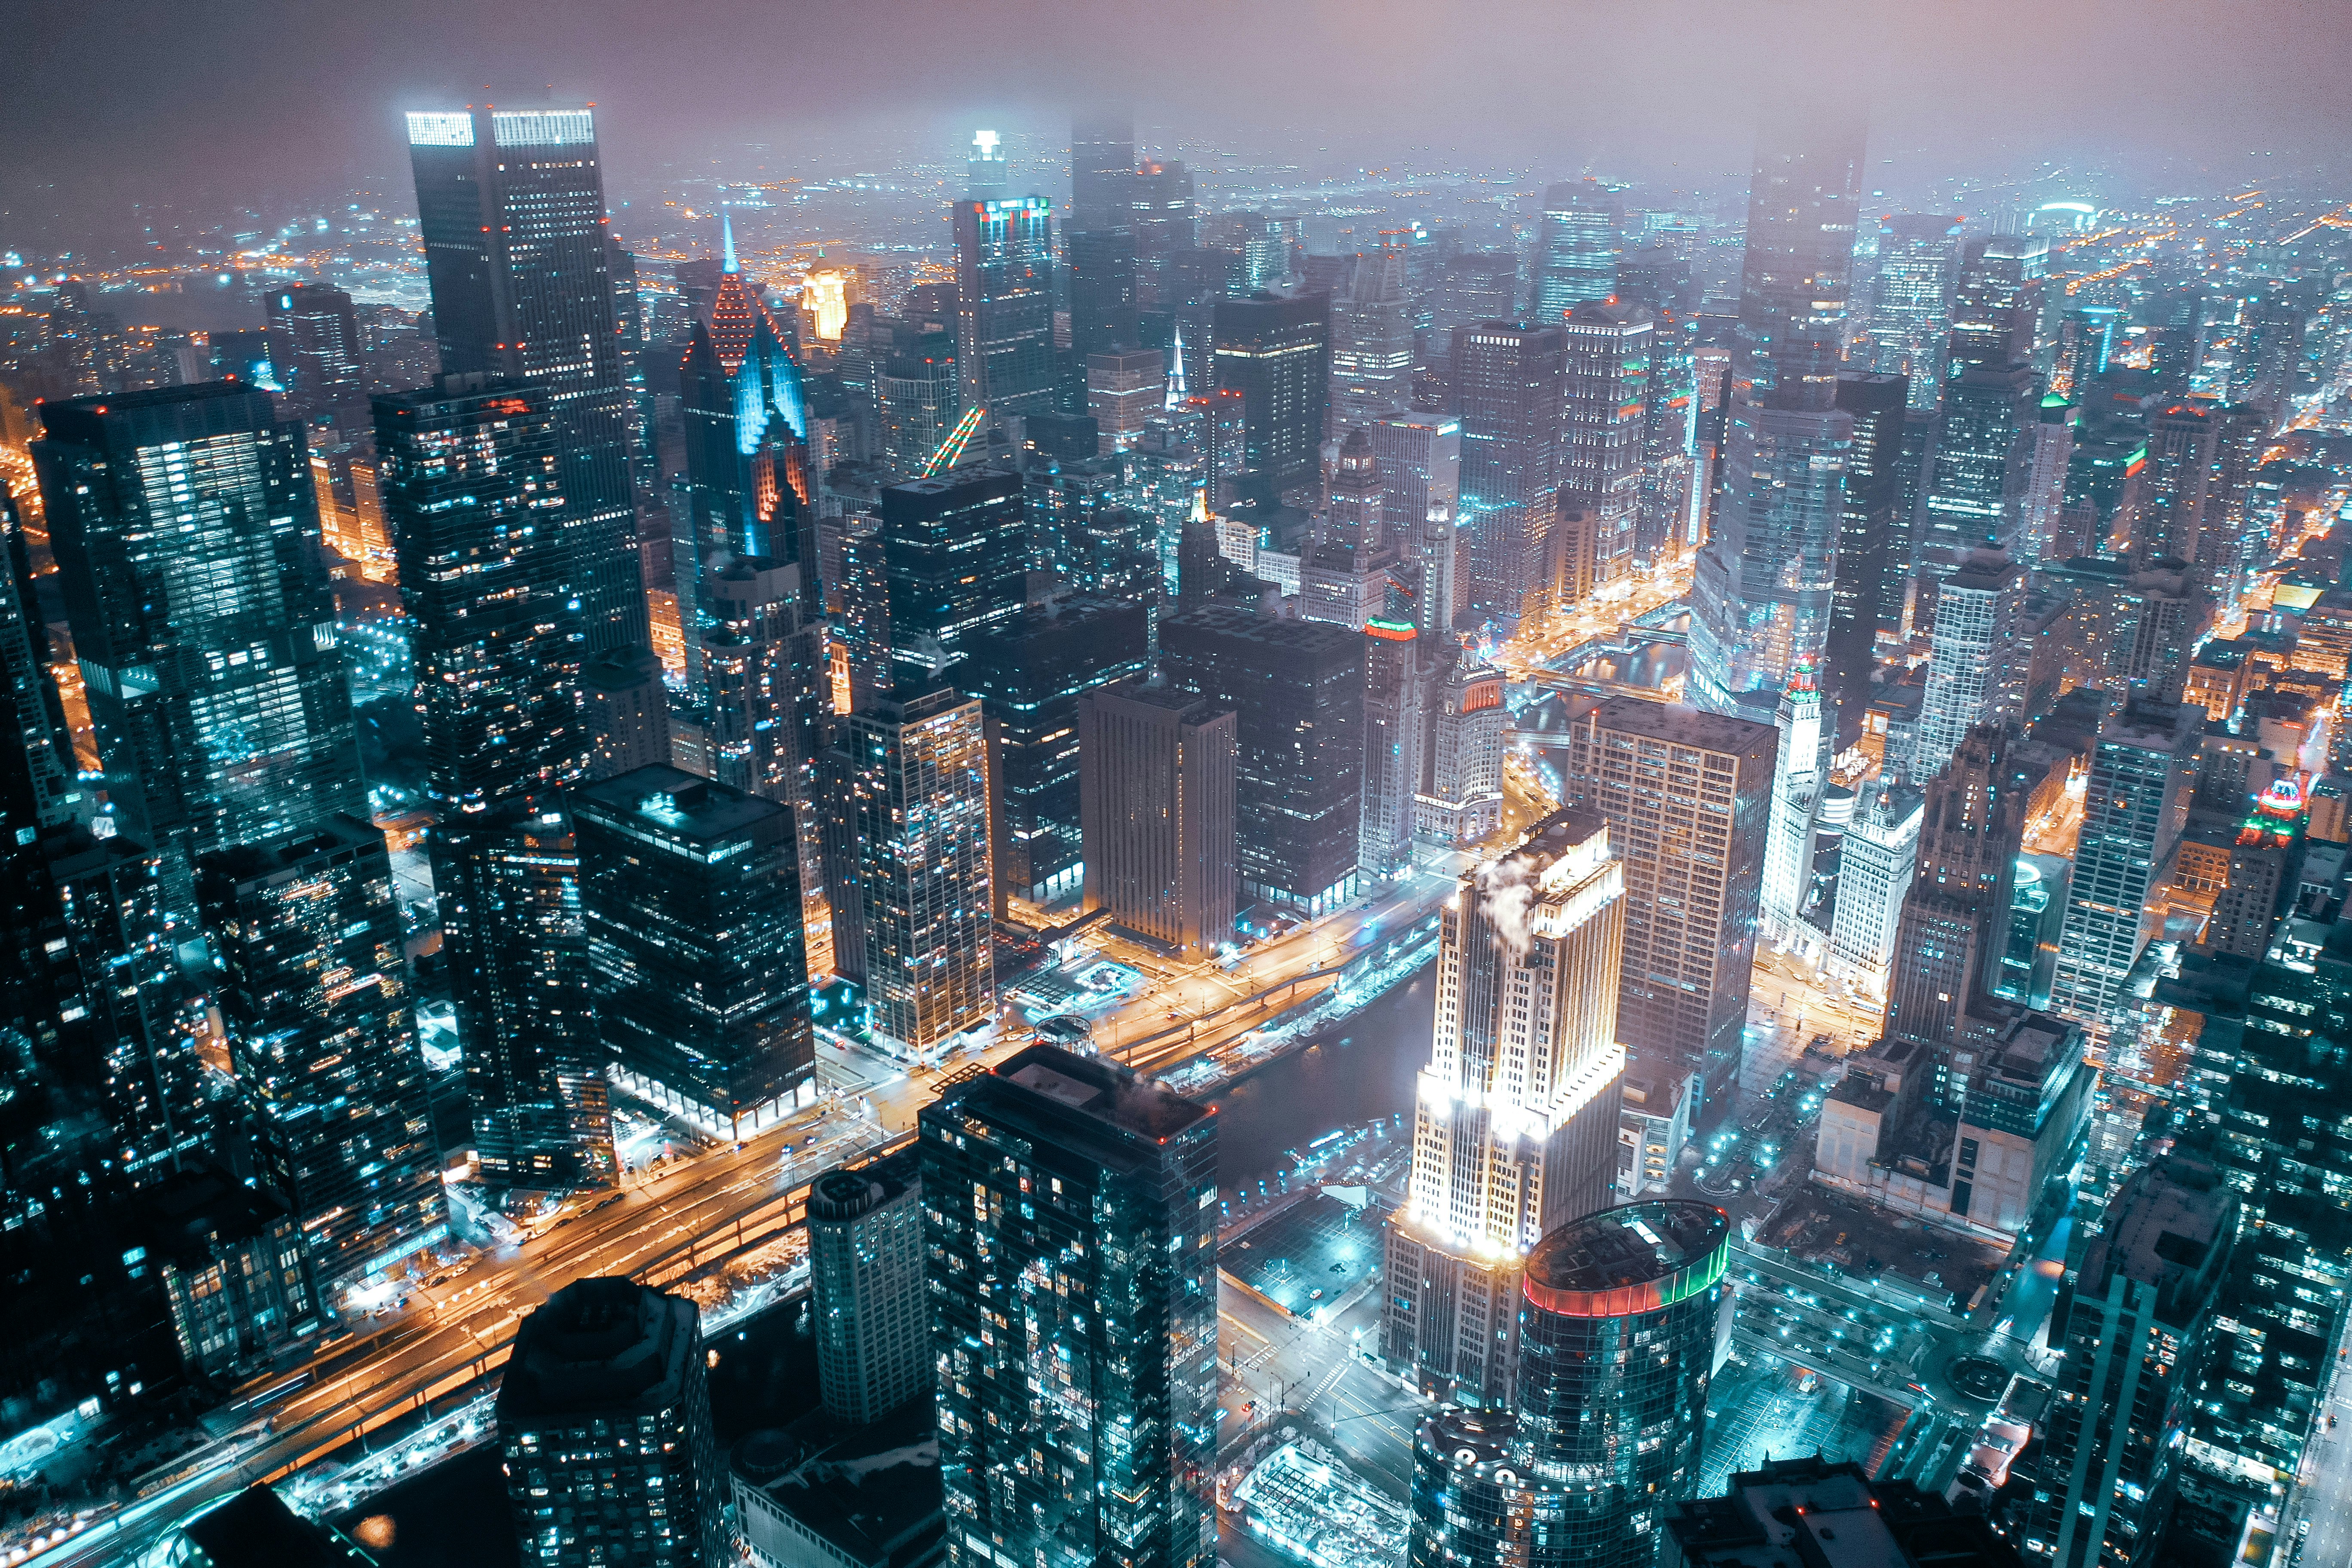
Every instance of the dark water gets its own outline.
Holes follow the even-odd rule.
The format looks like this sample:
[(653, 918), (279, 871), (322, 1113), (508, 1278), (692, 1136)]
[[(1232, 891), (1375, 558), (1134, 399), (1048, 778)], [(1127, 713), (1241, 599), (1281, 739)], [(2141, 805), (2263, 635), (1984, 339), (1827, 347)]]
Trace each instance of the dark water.
[(1687, 666), (1687, 648), (1682, 646), (1656, 643), (1645, 645), (1630, 655), (1606, 655), (1576, 668), (1571, 673), (1580, 679), (1610, 681), (1636, 686), (1659, 686), (1674, 676), (1685, 673)]
[(1365, 1010), (1326, 1030), (1319, 1044), (1295, 1053), (1212, 1099), (1222, 1119), (1218, 1129), (1220, 1183), (1229, 1190), (1288, 1167), (1287, 1149), (1302, 1149), (1323, 1132), (1407, 1110), (1412, 1105), (1414, 1076), (1428, 1060), (1434, 1000), (1433, 961)]

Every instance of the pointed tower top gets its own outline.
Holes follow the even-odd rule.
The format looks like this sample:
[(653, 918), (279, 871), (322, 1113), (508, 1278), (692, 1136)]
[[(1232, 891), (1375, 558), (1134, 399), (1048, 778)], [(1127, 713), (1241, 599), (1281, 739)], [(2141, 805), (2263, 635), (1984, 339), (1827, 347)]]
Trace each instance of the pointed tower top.
[(1171, 411), (1180, 407), (1187, 396), (1181, 321), (1175, 324), (1171, 349), (1168, 350), (1169, 372), (1166, 381), (1165, 408)]
[(722, 205), (721, 212), (722, 232), (722, 274), (737, 274), (740, 270), (731, 228), (731, 219)]

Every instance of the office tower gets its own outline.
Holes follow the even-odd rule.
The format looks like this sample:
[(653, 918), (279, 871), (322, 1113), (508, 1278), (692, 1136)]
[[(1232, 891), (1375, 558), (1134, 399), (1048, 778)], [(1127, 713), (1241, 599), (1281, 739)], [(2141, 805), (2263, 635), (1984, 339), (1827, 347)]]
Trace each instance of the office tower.
[(1580, 305), (1608, 300), (1616, 294), (1619, 213), (1613, 195), (1593, 179), (1551, 184), (1546, 189), (1536, 245), (1535, 273), (1527, 318), (1541, 327), (1554, 324)]
[(1728, 711), (1748, 692), (1778, 692), (1801, 660), (1819, 664), (1832, 620), (1843, 467), (1851, 440), (1853, 418), (1836, 406), (1837, 373), (1843, 351), (1864, 137), (1861, 126), (1838, 121), (1839, 109), (1824, 106), (1816, 119), (1788, 108), (1762, 129), (1750, 191), (1738, 329), (1720, 462), (1723, 477), (1708, 543), (1699, 552), (1692, 595), (1690, 691), (1699, 705)]
[(1886, 996), (1902, 910), (1914, 879), (1924, 812), (1921, 794), (1906, 785), (1889, 783), (1866, 790), (1843, 836), (1829, 954), (1829, 973), (1882, 1002)]
[(823, 679), (825, 625), (794, 563), (748, 555), (705, 566), (700, 591), (702, 628), (693, 646), (702, 675), (709, 777), (736, 790), (806, 810), (806, 772), (819, 745), (818, 688)]
[[(2145, 447), (2146, 469), (2141, 473), (2132, 551), (2133, 564), (2142, 566), (2168, 559), (2196, 566), (2200, 562), (2201, 529), (2208, 512), (2208, 493), (2216, 461), (2218, 421), (2202, 407), (2184, 402), (2164, 407), (2149, 418)], [(2200, 586), (2210, 583), (2202, 574), (2196, 578)]]
[(1587, 516), (1577, 555), (1561, 560), (1561, 604), (1580, 603), (1598, 588), (1620, 580), (1633, 570), (1642, 486), (1649, 379), (1657, 354), (1655, 321), (1646, 306), (1589, 301), (1573, 307), (1559, 326), (1565, 347), (1565, 416), (1559, 484), (1560, 505), (1580, 507)]
[(1929, 411), (1937, 407), (1944, 381), (1961, 217), (1942, 215), (1890, 214), (1878, 223), (1878, 264), (1869, 318), (1871, 369), (1906, 378), (1907, 406)]
[(982, 201), (999, 199), (1009, 193), (1009, 167), (999, 133), (993, 130), (981, 129), (976, 132), (968, 152), (965, 195), (968, 200)]
[(891, 658), (902, 679), (911, 671), (927, 673), (972, 633), (1016, 616), (1025, 601), (1028, 521), (1022, 475), (1007, 468), (969, 468), (885, 488), (880, 498)]
[(1442, 266), (1429, 304), (1429, 323), (1426, 352), (1450, 377), (1454, 329), (1517, 319), (1519, 294), (1519, 262), (1516, 254), (1507, 251), (1480, 251), (1448, 258)]
[(2041, 237), (2022, 235), (1999, 235), (1969, 243), (1959, 268), (1952, 299), (1947, 379), (1957, 380), (1970, 368), (2000, 370), (2035, 361), (2047, 268), (2047, 242)]
[(1803, 921), (1812, 888), (1813, 844), (1825, 780), (1822, 766), (1824, 740), (1821, 694), (1810, 668), (1801, 665), (1782, 693), (1774, 718), (1779, 739), (1759, 896), (1761, 936), (1784, 947), (1807, 945), (1811, 935)]
[(964, 407), (982, 407), (995, 419), (1054, 411), (1055, 379), (1050, 203), (1040, 196), (984, 198), (976, 195), (953, 207), (958, 287), (956, 353)]
[(479, 374), (442, 375), (432, 388), (374, 400), (382, 500), (394, 540), (427, 755), (426, 796), (446, 822), (506, 802), (558, 792), (584, 774), (593, 747), (579, 694), (584, 636), (569, 576), (558, 436), (545, 387)]
[(1859, 734), (1862, 710), (1869, 703), (1878, 635), (1899, 626), (1910, 560), (1906, 519), (1899, 515), (1901, 445), (1905, 421), (1906, 383), (1901, 374), (1845, 371), (1839, 374), (1838, 407), (1852, 418), (1852, 438), (1846, 454), (1831, 625), (1824, 647), (1823, 684), (1838, 707), (1836, 731), (1842, 748)]
[(1069, 272), (1070, 352), (1075, 363), (1082, 367), (1092, 354), (1133, 351), (1141, 345), (1136, 294), (1135, 241), (1131, 230), (1125, 226), (1097, 229), (1074, 226), (1065, 236)]
[(590, 649), (647, 642), (649, 634), (636, 539), (628, 432), (632, 401), (624, 369), (593, 115), (589, 109), (495, 111), (486, 106), (460, 111), (409, 113), (407, 126), (442, 372), (499, 374), (540, 383), (548, 389), (556, 425), (573, 584)]
[(590, 1005), (589, 949), (581, 920), (579, 859), (571, 826), (559, 809), (519, 805), (450, 819), (434, 829), (434, 877), (454, 1015), (473, 1111), (474, 1140), (485, 1181), (493, 1186), (543, 1189), (592, 1184), (614, 1173), (609, 1094)]
[(1364, 622), (1366, 672), (1362, 805), (1358, 858), (1363, 872), (1373, 877), (1396, 877), (1411, 869), (1417, 823), (1417, 795), (1424, 762), (1424, 705), (1427, 694), (1420, 637), (1412, 620), (1375, 617)]
[(1364, 640), (1359, 630), (1323, 623), (1269, 618), (1233, 606), (1212, 606), (1161, 624), (1161, 667), (1170, 682), (1236, 711), (1239, 861), (1242, 898), (1319, 914), (1345, 901), (1357, 889), (1364, 700)]
[(1969, 731), (1979, 724), (2011, 725), (2028, 716), (2021, 713), (2022, 670), (2013, 668), (2021, 653), (2014, 646), (2025, 578), (2024, 569), (2000, 552), (1971, 552), (1944, 581), (1937, 596), (1928, 673), (1912, 773), (1916, 780), (1932, 783)]
[(1085, 359), (1087, 411), (1097, 424), (1100, 456), (1108, 457), (1132, 449), (1141, 439), (1150, 419), (1165, 411), (1168, 355), (1158, 348), (1091, 353)]
[(2102, 721), (2092, 759), (2052, 995), (2052, 1010), (2080, 1024), (2096, 1045), (2105, 1045), (2112, 1009), (2150, 932), (2146, 907), (2151, 885), (2170, 857), (2185, 821), (2199, 756), (2203, 711), (2149, 698), (2135, 697)]
[(590, 656), (582, 668), (581, 684), (584, 725), (596, 744), (588, 763), (587, 778), (603, 780), (670, 757), (669, 702), (659, 657), (650, 648), (620, 647)]
[(1997, 982), (2030, 791), (2018, 785), (2020, 740), (2012, 734), (1983, 725), (1967, 734), (1941, 773), (1927, 784), (1913, 876), (1897, 921), (1886, 1026), (1887, 1038), (1939, 1048), (1953, 1040), (1960, 1020)]
[(1439, 644), (1449, 650), (1433, 680), (1433, 695), (1426, 714), (1427, 768), (1416, 805), (1416, 832), (1447, 847), (1480, 841), (1499, 826), (1502, 801), (1503, 732), (1507, 716), (1502, 706), (1502, 672), (1470, 658), (1460, 643), (1449, 638)]
[[(1442, 507), (1450, 521), (1459, 505), (1462, 456), (1462, 433), (1459, 419), (1439, 415), (1401, 414), (1376, 421), (1368, 426), (1383, 500), (1382, 524), (1386, 536), (1412, 547), (1433, 512)], [(1449, 617), (1430, 624), (1431, 630), (1451, 629)]]
[(18, 781), (24, 794), (13, 810), (31, 813), (24, 821), (11, 820), (11, 827), (59, 826), (70, 818), (81, 799), (70, 728), (49, 666), (53, 650), (38, 602), (24, 522), (15, 500), (0, 485), (0, 775)]
[(218, 997), (236, 1074), (261, 1122), (264, 1173), (299, 1215), (320, 1280), (334, 1289), (376, 1279), (447, 1235), (438, 1160), (407, 992), (403, 935), (383, 836), (365, 821), (345, 816), (206, 854), (197, 867), (196, 898), (223, 968)]
[(992, 893), (999, 914), (1008, 895), (1047, 905), (1079, 892), (1085, 861), (1082, 827), (1083, 698), (1087, 692), (1146, 674), (1150, 662), (1150, 614), (1143, 604), (1066, 598), (1031, 608), (965, 639), (966, 657), (952, 668), (961, 689), (980, 700), (989, 733), (993, 795)]
[(271, 291), (264, 300), (269, 329), (278, 345), (273, 350), (273, 363), (292, 406), (308, 418), (352, 434), (364, 427), (367, 419), (365, 349), (351, 297), (342, 290), (319, 284), (299, 284)]
[(1076, 726), (1084, 853), (1085, 909), (1108, 909), (1113, 924), (1192, 958), (1212, 956), (1233, 937), (1237, 904), (1237, 717), (1233, 710), (1176, 687), (1129, 681), (1087, 691), (1078, 699)]
[(2022, 361), (2004, 367), (1963, 363), (1956, 348), (1923, 500), (1922, 528), (1914, 551), (1921, 577), (1920, 608), (1930, 608), (1935, 587), (1975, 549), (2010, 550), (2015, 543), (2033, 456), (2040, 403), (2038, 379)]
[(877, 699), (835, 726), (850, 771), (844, 801), (854, 862), (869, 1029), (875, 1044), (903, 1057), (929, 1053), (993, 1019), (995, 1008), (990, 881), (992, 872), (987, 752), (981, 702), (945, 687), (903, 681), (895, 693)]
[(2126, 324), (2126, 312), (2119, 307), (2107, 305), (2067, 306), (2060, 316), (2056, 328), (2057, 346), (2049, 390), (2080, 404), (2089, 390), (2089, 383), (2106, 374), (2120, 327)]
[(1262, 290), (1244, 298), (1218, 300), (1214, 304), (1213, 349), (1215, 386), (1243, 394), (1246, 467), (1279, 492), (1319, 481), (1319, 448), (1324, 437), (1331, 359), (1330, 298), (1318, 292), (1280, 297)]
[(905, 1149), (866, 1165), (835, 1169), (815, 1179), (807, 1200), (814, 1326), (824, 1409), (845, 1426), (869, 1425), (931, 1390), (933, 1379), (923, 1268), (923, 1230), (919, 1150)]
[(2152, 1561), (2171, 1514), (2181, 1457), (2179, 1437), (2197, 1400), (2216, 1307), (2233, 1250), (2239, 1202), (2218, 1171), (2200, 1159), (2177, 1152), (2134, 1171), (2113, 1198), (2074, 1282), (2055, 1310), (2051, 1339), (2064, 1345), (2064, 1357), (2043, 1440), (2042, 1483), (2021, 1531), (2032, 1558), (2064, 1568)]
[(1731, 1225), (1722, 1210), (1699, 1202), (1646, 1201), (1600, 1210), (1552, 1230), (1527, 1258), (1517, 1314), (1518, 1385), (1505, 1408), (1444, 1408), (1421, 1423), (1414, 1446), (1408, 1567), (1646, 1568), (1654, 1562), (1667, 1506), (1694, 1495), (1700, 1479), (1706, 1401), (1729, 1262)]
[[(980, 1568), (1002, 1556), (1021, 1563), (1105, 1551), (1133, 1568), (1208, 1568), (1214, 1556), (1215, 1230), (1205, 1212), (1216, 1200), (1216, 1119), (1197, 1105), (1102, 1059), (1034, 1045), (988, 1070), (958, 1077), (920, 1113), (921, 1182), (927, 1194), (960, 1195), (929, 1210), (926, 1226), (942, 1478), (947, 1489), (949, 1568)], [(1059, 1456), (1050, 1469), (1034, 1458), (1041, 1451)]]
[[(351, 709), (300, 424), (278, 419), (268, 395), (236, 384), (217, 383), (42, 405), (45, 437), (33, 447), (63, 597), (111, 800), (131, 837), (164, 852), (179, 879), (201, 854), (366, 814)], [(158, 539), (158, 524), (169, 518), (168, 549)]]
[(1174, 255), (1198, 248), (1200, 239), (1192, 175), (1180, 160), (1150, 159), (1143, 162), (1132, 176), (1129, 226), (1134, 233), (1138, 263), (1138, 300), (1141, 306), (1170, 311), (1179, 301), (1180, 289), (1172, 289), (1165, 274)]
[(1567, 800), (1606, 817), (1626, 877), (1628, 913), (1617, 1034), (1636, 1064), (1657, 1074), (1703, 1079), (1704, 1102), (1699, 1120), (1709, 1124), (1729, 1113), (1737, 1093), (1779, 740), (1773, 726), (1638, 699), (1612, 697), (1580, 720), (1572, 735)]
[(1106, 108), (1074, 114), (1071, 133), (1071, 187), (1070, 226), (1075, 230), (1105, 230), (1131, 225), (1137, 179), (1132, 113), (1123, 109)]
[(1637, 569), (1650, 568), (1679, 553), (1696, 539), (1697, 492), (1696, 318), (1662, 313), (1656, 322), (1642, 418), (1637, 510), (1634, 525), (1633, 565)]
[(618, 1278), (597, 1277), (570, 1283), (521, 1321), (499, 1388), (496, 1417), (508, 1496), (523, 1563), (545, 1568), (632, 1562), (661, 1568), (716, 1568), (730, 1557), (723, 1515), (728, 1484), (711, 1422), (706, 1360), (695, 1302)]
[(1566, 407), (1566, 343), (1562, 330), (1492, 322), (1455, 330), (1451, 355), (1453, 411), (1461, 426), (1460, 526), (1468, 556), (1468, 598), (1471, 614), (1509, 628), (1552, 607), (1559, 574), (1553, 538)]
[(1667, 1513), (1663, 1559), (1676, 1568), (1739, 1568), (1780, 1552), (1800, 1562), (1829, 1557), (1866, 1568), (2015, 1568), (2019, 1552), (1982, 1514), (1959, 1511), (1946, 1497), (1901, 1479), (1872, 1480), (1861, 1463), (1828, 1461), (1819, 1456), (1764, 1461), (1761, 1469), (1733, 1474), (1726, 1496), (1685, 1501)]
[(613, 1083), (717, 1134), (737, 1139), (775, 1123), (814, 1098), (814, 1049), (797, 838), (792, 808), (663, 765), (576, 788), (569, 796), (579, 869), (579, 905), (588, 944), (590, 984), (599, 1036)]
[(1614, 1028), (1625, 923), (1625, 877), (1605, 822), (1567, 810), (1537, 823), (1506, 853), (1464, 872), (1443, 914), (1432, 1059), (1419, 1075), (1410, 1204), (1389, 1227), (1382, 1337), (1387, 1360), (1427, 1393), (1448, 1392), (1465, 1405), (1499, 1405), (1511, 1390), (1521, 1258), (1568, 1219), (1606, 1205), (1615, 1175), (1620, 1084), (1626, 1058)]
[(1414, 330), (1405, 282), (1405, 253), (1401, 247), (1384, 244), (1378, 251), (1360, 258), (1350, 284), (1333, 299), (1331, 319), (1329, 419), (1335, 432), (1366, 425), (1404, 411), (1409, 405), (1414, 363)]
[(814, 621), (823, 600), (816, 538), (816, 481), (808, 443), (811, 418), (801, 372), (782, 326), (739, 270), (730, 226), (723, 230), (722, 270), (709, 317), (698, 321), (678, 374), (684, 440), (686, 523), (675, 543), (681, 630), (687, 643), (688, 690), (699, 700), (708, 689), (698, 643), (715, 625), (705, 577), (732, 558), (797, 566), (803, 601), (793, 608), (803, 621)]
[(927, 331), (896, 347), (885, 361), (877, 380), (879, 460), (900, 474), (919, 474), (956, 428), (961, 408), (961, 391), (954, 338), (945, 331)]

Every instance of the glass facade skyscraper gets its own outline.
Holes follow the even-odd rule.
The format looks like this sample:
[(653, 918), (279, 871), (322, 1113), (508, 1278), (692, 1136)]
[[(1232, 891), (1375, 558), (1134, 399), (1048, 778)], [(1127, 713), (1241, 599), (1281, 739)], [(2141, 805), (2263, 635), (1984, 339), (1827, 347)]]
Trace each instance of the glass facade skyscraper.
[(957, 360), (965, 407), (987, 407), (992, 417), (1054, 413), (1056, 397), (1051, 203), (1045, 198), (1031, 196), (965, 200), (953, 207), (958, 291)]
[(1454, 330), (1452, 352), (1452, 404), (1461, 437), (1459, 525), (1468, 557), (1468, 601), (1471, 613), (1507, 629), (1550, 608), (1559, 575), (1554, 537), (1566, 405), (1566, 346), (1562, 330), (1496, 321)]
[(1218, 299), (1213, 305), (1213, 367), (1216, 387), (1243, 394), (1246, 467), (1279, 492), (1319, 480), (1319, 449), (1325, 432), (1331, 364), (1331, 299), (1320, 291), (1281, 296), (1261, 290), (1242, 298)]
[(1906, 376), (1907, 406), (1927, 410), (1937, 407), (1942, 388), (1961, 218), (1944, 215), (1888, 214), (1878, 221), (1878, 266), (1870, 304), (1871, 365), (1878, 373)]
[(1593, 179), (1550, 184), (1545, 191), (1537, 242), (1536, 269), (1528, 318), (1539, 327), (1555, 324), (1580, 305), (1609, 300), (1616, 292), (1619, 216), (1615, 197)]

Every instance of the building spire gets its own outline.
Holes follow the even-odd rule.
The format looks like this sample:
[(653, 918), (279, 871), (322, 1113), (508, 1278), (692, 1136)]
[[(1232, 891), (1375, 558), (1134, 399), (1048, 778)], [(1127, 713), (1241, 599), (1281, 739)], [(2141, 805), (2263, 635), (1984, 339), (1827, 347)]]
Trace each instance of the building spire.
[(722, 204), (721, 213), (722, 233), (722, 274), (737, 274), (740, 270), (731, 228), (731, 219)]
[(1168, 351), (1169, 371), (1166, 382), (1165, 409), (1171, 411), (1180, 408), (1187, 395), (1183, 362), (1181, 321), (1175, 324), (1172, 347)]

